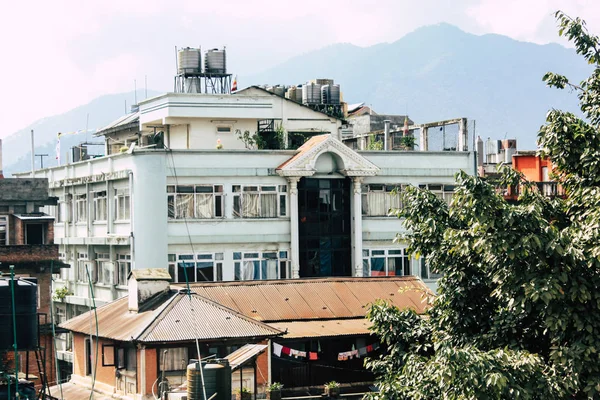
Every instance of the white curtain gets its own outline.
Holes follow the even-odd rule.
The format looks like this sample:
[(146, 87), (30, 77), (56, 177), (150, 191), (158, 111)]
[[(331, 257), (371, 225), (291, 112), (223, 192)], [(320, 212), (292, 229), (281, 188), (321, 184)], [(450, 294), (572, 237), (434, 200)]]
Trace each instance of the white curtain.
[(277, 279), (277, 267), (278, 263), (276, 259), (269, 259), (267, 260), (263, 260), (262, 263), (262, 274), (261, 279)]
[(261, 217), (272, 218), (277, 216), (277, 193), (263, 193), (261, 196)]
[(196, 218), (214, 218), (213, 194), (196, 194), (196, 212), (195, 214)]
[(175, 207), (176, 209), (176, 218), (192, 218), (194, 210), (193, 199), (193, 194), (177, 194)]
[(163, 350), (159, 352), (160, 357), (159, 361), (159, 365), (160, 370), (166, 371), (170, 371), (185, 370), (187, 366), (188, 362), (188, 348), (168, 348), (166, 355)]
[(242, 276), (242, 280), (253, 280), (254, 278), (255, 263), (258, 263), (258, 261), (244, 261), (243, 264)]
[(367, 196), (367, 215), (372, 216), (386, 216), (388, 211), (387, 206), (387, 193), (383, 192), (370, 192)]
[(244, 193), (242, 199), (242, 216), (248, 218), (255, 218), (260, 216), (259, 211), (259, 194), (249, 193)]
[(388, 214), (390, 209), (395, 210), (401, 208), (401, 197), (399, 193), (398, 194), (392, 193), (387, 193), (387, 198), (388, 202), (387, 206), (386, 215)]

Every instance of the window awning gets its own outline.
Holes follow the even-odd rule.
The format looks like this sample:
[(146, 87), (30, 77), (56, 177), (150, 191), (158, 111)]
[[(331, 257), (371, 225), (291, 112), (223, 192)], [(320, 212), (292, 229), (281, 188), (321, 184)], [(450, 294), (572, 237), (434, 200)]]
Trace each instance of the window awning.
[(52, 216), (42, 213), (28, 213), (26, 214), (14, 214), (15, 217), (21, 220), (40, 220), (38, 221), (47, 220), (52, 220), (56, 219)]
[(277, 322), (268, 324), (282, 331), (288, 331), (283, 337), (285, 339), (315, 337), (328, 337), (371, 334), (369, 328), (373, 325), (370, 321), (364, 318), (357, 318), (355, 319), (344, 319), (322, 320), (303, 321)]
[(262, 353), (267, 349), (268, 345), (256, 344), (247, 344), (225, 357), (229, 362), (232, 371), (236, 370), (248, 362)]

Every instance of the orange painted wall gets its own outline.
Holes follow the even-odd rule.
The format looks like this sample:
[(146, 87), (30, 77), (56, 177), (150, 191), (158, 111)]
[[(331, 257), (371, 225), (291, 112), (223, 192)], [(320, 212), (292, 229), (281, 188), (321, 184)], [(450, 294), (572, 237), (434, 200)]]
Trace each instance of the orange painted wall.
[(547, 166), (550, 171), (552, 168), (552, 163), (547, 159), (542, 159), (541, 157), (534, 155), (514, 155), (513, 158), (513, 168), (518, 171), (524, 174), (526, 178), (530, 181), (537, 182), (543, 182), (542, 168)]
[(145, 367), (145, 371), (140, 371), (140, 364), (138, 364), (138, 369), (139, 375), (144, 372), (146, 376), (146, 394), (152, 393), (152, 386), (155, 381), (158, 377), (157, 365), (158, 367), (157, 353), (156, 349), (150, 349), (146, 348), (145, 352), (146, 362)]
[[(73, 349), (74, 355), (73, 374), (84, 377), (86, 376), (85, 353), (85, 341), (89, 336), (79, 333), (73, 333)], [(115, 366), (102, 366), (102, 344), (113, 344), (114, 342), (102, 339), (100, 339), (98, 350), (98, 358), (96, 374), (96, 381), (113, 386), (115, 386)], [(92, 363), (94, 363), (95, 351), (96, 344), (94, 342), (92, 346)]]
[(85, 371), (85, 340), (86, 336), (82, 334), (77, 333), (73, 333), (73, 360), (74, 358), (73, 367), (73, 374), (80, 376), (86, 376)]
[(269, 379), (268, 362), (269, 362), (268, 351), (266, 351), (257, 357), (257, 384), (260, 385), (267, 384)]

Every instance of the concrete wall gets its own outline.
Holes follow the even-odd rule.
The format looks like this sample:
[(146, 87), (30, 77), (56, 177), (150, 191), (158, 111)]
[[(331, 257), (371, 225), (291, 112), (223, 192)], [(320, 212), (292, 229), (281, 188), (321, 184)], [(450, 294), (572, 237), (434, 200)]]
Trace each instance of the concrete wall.
[(155, 155), (145, 154), (135, 157), (133, 172), (132, 210), (133, 248), (131, 253), (133, 262), (132, 268), (164, 268), (167, 262), (167, 204), (166, 191), (166, 158), (163, 152)]
[(5, 202), (19, 202), (24, 203), (27, 201), (38, 202), (43, 204), (49, 200), (48, 181), (45, 179), (20, 178), (22, 179), (3, 178), (5, 179), (0, 179), (0, 203)]

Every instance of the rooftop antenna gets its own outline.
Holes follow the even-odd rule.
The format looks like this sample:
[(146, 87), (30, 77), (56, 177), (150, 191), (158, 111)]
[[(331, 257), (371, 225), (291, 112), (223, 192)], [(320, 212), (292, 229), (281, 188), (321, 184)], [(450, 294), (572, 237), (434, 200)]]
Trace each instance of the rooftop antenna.
[(124, 106), (125, 114), (127, 114), (127, 107), (126, 98), (124, 101)]
[(40, 157), (40, 168), (43, 169), (44, 167), (43, 161), (43, 157), (46, 157), (50, 155), (46, 154), (37, 154), (34, 156), (39, 157)]
[(137, 83), (135, 78), (134, 81), (134, 105), (137, 104)]
[(35, 161), (34, 142), (34, 131), (32, 128), (31, 133), (31, 166), (32, 176), (33, 178), (33, 173), (35, 169)]
[(147, 75), (145, 75), (145, 99), (147, 99)]
[(85, 137), (86, 143), (88, 139), (88, 131), (89, 117), (89, 113), (87, 113), (86, 120)]

